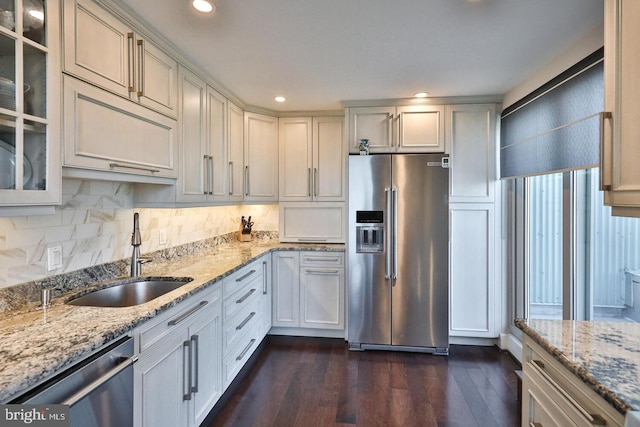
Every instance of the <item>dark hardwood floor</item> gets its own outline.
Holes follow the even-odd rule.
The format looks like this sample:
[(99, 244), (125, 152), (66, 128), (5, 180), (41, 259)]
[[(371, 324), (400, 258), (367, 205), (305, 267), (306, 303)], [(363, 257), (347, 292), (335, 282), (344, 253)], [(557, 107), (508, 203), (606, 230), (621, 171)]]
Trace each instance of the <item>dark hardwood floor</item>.
[(492, 347), (451, 346), (449, 356), (437, 356), (426, 354), (379, 351), (349, 352), (345, 340), (333, 339), (269, 336), (264, 347), (243, 379), (232, 386), (232, 392), (224, 397), (225, 405), (214, 410), (202, 427), (235, 426), (415, 426), (469, 427), (474, 426), (519, 426), (516, 377), (512, 371), (520, 368), (510, 355)]

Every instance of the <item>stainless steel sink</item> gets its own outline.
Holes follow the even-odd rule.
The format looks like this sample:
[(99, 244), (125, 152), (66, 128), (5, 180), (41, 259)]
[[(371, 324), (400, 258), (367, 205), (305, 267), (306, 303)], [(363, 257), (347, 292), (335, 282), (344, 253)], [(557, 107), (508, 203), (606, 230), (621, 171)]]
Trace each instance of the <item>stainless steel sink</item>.
[(142, 304), (157, 298), (190, 282), (192, 278), (176, 278), (166, 277), (160, 278), (138, 277), (134, 278), (123, 279), (121, 283), (117, 282), (112, 286), (98, 290), (72, 300), (67, 303), (72, 305), (81, 306), (112, 307), (127, 307)]

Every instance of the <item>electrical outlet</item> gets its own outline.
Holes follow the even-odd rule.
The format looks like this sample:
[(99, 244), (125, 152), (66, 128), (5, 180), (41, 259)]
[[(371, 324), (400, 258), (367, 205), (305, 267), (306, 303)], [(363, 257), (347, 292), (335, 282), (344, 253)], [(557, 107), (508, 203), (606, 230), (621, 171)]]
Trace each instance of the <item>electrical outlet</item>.
[(47, 248), (47, 271), (51, 271), (61, 269), (63, 265), (62, 262), (62, 245)]
[(167, 234), (166, 229), (160, 229), (159, 232), (159, 245), (162, 246), (163, 246), (167, 244)]

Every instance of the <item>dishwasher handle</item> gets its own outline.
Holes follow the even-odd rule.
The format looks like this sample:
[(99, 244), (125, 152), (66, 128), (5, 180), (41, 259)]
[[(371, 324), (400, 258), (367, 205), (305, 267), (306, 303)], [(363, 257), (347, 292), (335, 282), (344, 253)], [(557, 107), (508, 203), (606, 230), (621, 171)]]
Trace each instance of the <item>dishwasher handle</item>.
[(134, 355), (128, 358), (124, 358), (123, 362), (115, 366), (114, 368), (98, 378), (80, 390), (61, 403), (71, 407), (87, 396), (92, 392), (124, 370), (135, 363), (138, 359), (138, 355)]

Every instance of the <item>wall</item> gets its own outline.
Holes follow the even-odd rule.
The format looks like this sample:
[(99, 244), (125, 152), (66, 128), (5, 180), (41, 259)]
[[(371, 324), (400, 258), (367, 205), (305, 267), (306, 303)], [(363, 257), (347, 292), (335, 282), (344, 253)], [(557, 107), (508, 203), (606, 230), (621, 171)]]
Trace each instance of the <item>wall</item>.
[(531, 75), (526, 77), (521, 83), (506, 94), (503, 100), (503, 107), (507, 107), (519, 100), (563, 72), (600, 48), (604, 45), (604, 27), (602, 25), (595, 28), (585, 36), (539, 69), (534, 71)]
[[(160, 249), (176, 246), (231, 232), (237, 231), (241, 215), (252, 215), (256, 230), (278, 231), (278, 205), (228, 206), (170, 209), (133, 208), (133, 185), (126, 183), (63, 179), (62, 202), (53, 215), (0, 218), (0, 288), (88, 267), (129, 257), (131, 253), (131, 238), (134, 211), (140, 213), (140, 225), (143, 243), (141, 247), (142, 254)], [(47, 248), (61, 244), (63, 251), (63, 268), (51, 272), (47, 272)], [(160, 229), (166, 229), (167, 245), (159, 245)]]

